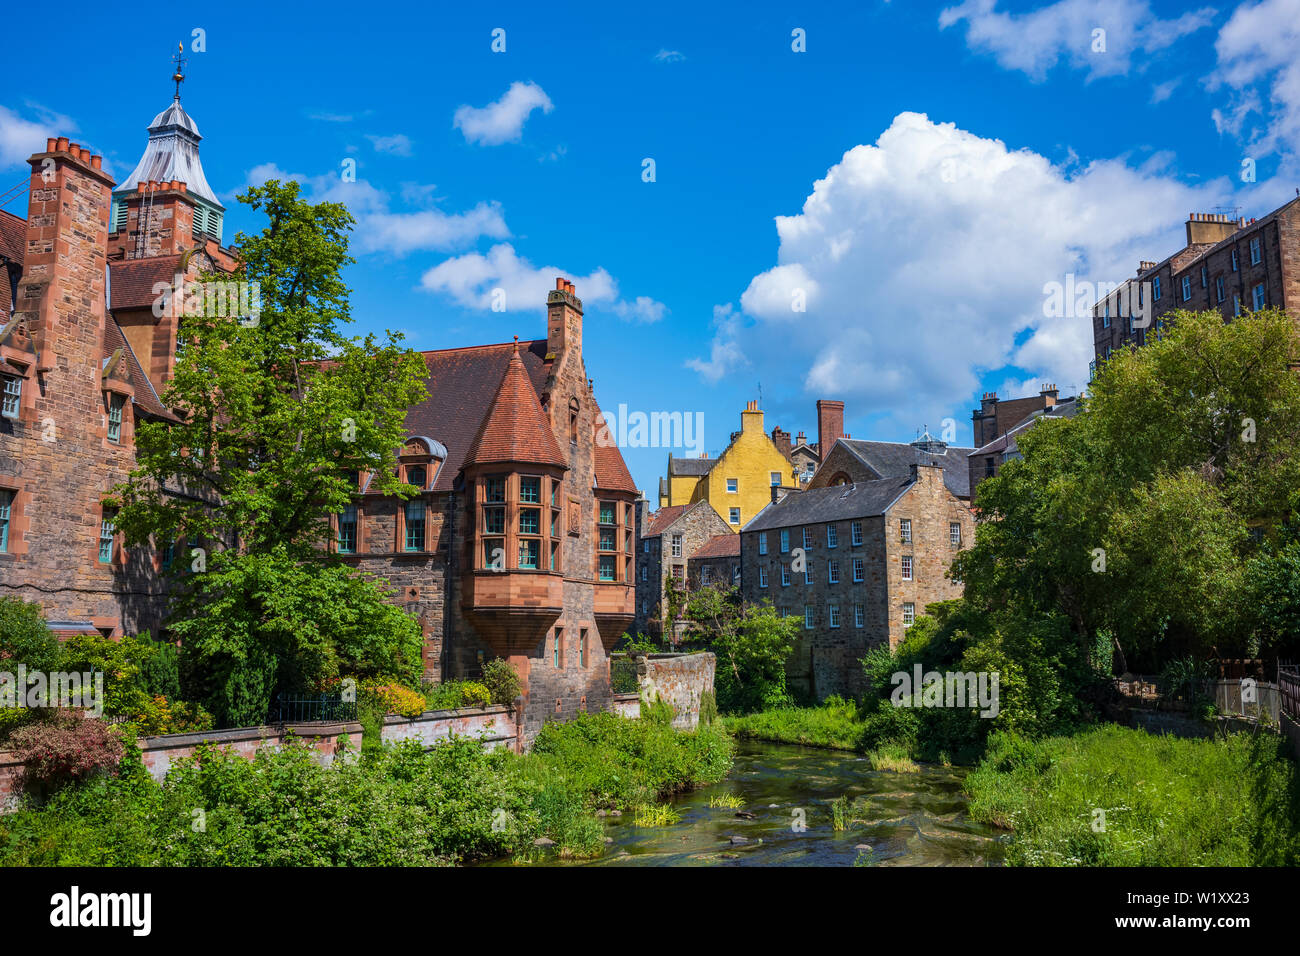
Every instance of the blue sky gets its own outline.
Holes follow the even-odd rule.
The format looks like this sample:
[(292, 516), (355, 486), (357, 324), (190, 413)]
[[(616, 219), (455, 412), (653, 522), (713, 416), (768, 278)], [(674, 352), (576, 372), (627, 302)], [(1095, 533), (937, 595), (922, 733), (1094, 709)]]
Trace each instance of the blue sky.
[[(349, 278), (358, 332), (393, 327), (421, 349), (544, 336), (544, 293), (558, 273), (573, 279), (586, 303), (585, 359), (603, 408), (703, 413), (705, 451), (718, 452), (760, 386), (768, 424), (815, 435), (815, 399), (842, 398), (853, 436), (902, 441), (952, 418), (958, 443), (970, 444), (970, 411), (985, 390), (1011, 397), (1054, 381), (1066, 392), (1086, 384), (1091, 348), (1086, 316), (1044, 316), (1045, 283), (1124, 279), (1141, 259), (1161, 259), (1180, 248), (1186, 213), (1232, 207), (1258, 217), (1294, 195), (1300, 180), (1300, 0), (1185, 6), (1141, 0), (913, 3), (869, 1), (799, 10), (794, 4), (494, 5), (492, 11), (320, 3), (301, 13), (270, 5), (156, 13), (125, 26), (118, 10), (79, 12), (77, 29), (60, 31), (58, 49), (29, 48), (28, 69), (8, 71), (0, 104), (0, 191), (23, 179), (26, 156), (60, 133), (103, 152), (111, 173), (127, 175), (143, 150), (147, 122), (171, 100), (169, 56), (183, 39), (189, 60), (182, 101), (200, 127), (206, 177), (229, 208), (225, 236), (261, 226), (232, 199), (247, 183), (293, 175), (311, 196), (345, 201), (359, 220)], [(669, 449), (624, 449), (636, 481), (652, 495)], [(49, 36), (38, 10), (22, 6), (9, 14), (9, 37)], [(493, 289), (505, 289), (505, 312), (491, 309)], [(356, 182), (343, 182), (344, 161), (355, 160)], [(504, 30), (505, 52), (491, 49), (496, 28)]]

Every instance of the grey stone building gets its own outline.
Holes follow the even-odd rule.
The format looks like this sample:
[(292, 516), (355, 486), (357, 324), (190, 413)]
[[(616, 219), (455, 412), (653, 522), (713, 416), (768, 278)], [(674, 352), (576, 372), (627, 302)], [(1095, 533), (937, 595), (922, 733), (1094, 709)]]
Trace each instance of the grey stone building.
[[(666, 506), (653, 513), (648, 512), (646, 499), (640, 499), (637, 510), (635, 550), (637, 559), (634, 628), (636, 633), (658, 638), (664, 636), (665, 591), (670, 580), (680, 587), (686, 587), (689, 560), (707, 541), (716, 536), (737, 536), (706, 500), (684, 505)], [(670, 637), (675, 640), (681, 635), (679, 626)]]
[(893, 648), (929, 603), (961, 597), (962, 586), (946, 577), (950, 563), (960, 549), (972, 540), (974, 525), (970, 509), (948, 486), (949, 469), (940, 464), (912, 465), (908, 474), (791, 492), (759, 513), (741, 532), (741, 594), (746, 603), (770, 602), (782, 615), (802, 618), (803, 630), (787, 668), (791, 689), (819, 701), (832, 693), (858, 695), (865, 689), (860, 659), (869, 648), (885, 644)]

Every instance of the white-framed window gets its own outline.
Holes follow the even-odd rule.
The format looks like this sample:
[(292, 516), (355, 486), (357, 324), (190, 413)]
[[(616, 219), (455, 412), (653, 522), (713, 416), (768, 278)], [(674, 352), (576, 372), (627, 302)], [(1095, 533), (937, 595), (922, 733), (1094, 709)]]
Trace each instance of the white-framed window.
[(813, 547), (811, 532), (807, 526), (802, 529), (802, 536), (803, 546), (805, 550), (809, 549)]
[(766, 555), (768, 551), (767, 533), (764, 531), (758, 533), (758, 553), (761, 555)]
[(827, 548), (833, 548), (837, 547), (838, 536), (836, 526), (833, 524), (827, 524), (826, 533)]
[(1215, 281), (1216, 295), (1218, 303), (1222, 303), (1226, 297), (1225, 283), (1222, 276), (1218, 276)]
[(900, 520), (900, 539), (902, 543), (908, 544), (912, 543), (912, 524), (911, 519), (904, 518)]
[(701, 569), (701, 583), (707, 585), (711, 582), (712, 572), (712, 567), (709, 565), (704, 565)]
[(832, 604), (828, 606), (828, 623), (831, 628), (840, 628), (840, 617), (838, 605)]
[(863, 541), (862, 525), (860, 521), (855, 521), (851, 523), (851, 543), (855, 546), (861, 545)]
[(913, 580), (913, 560), (911, 555), (902, 555), (901, 561), (902, 580), (907, 581)]
[(814, 627), (814, 607), (810, 604), (806, 604), (804, 608), (804, 623), (805, 629), (810, 630)]
[(1234, 247), (1231, 251), (1231, 271), (1235, 272), (1239, 270), (1239, 263), (1238, 250)]
[(729, 510), (729, 522), (735, 525), (739, 525), (741, 521), (741, 509), (738, 507), (731, 507)]
[(1260, 237), (1256, 237), (1251, 239), (1249, 243), (1250, 257), (1250, 261), (1252, 265), (1256, 265), (1260, 263), (1262, 259), (1262, 247)]
[(864, 627), (864, 612), (863, 605), (859, 604), (854, 604), (854, 625), (856, 628), (860, 628)]
[(788, 567), (782, 564), (781, 569), (781, 583), (782, 587), (789, 587), (791, 582), (790, 577), (790, 571)]
[(954, 546), (960, 546), (961, 542), (961, 524), (958, 522), (950, 522), (950, 544)]
[(780, 553), (788, 553), (790, 546), (790, 533), (788, 529), (781, 529), (780, 534)]
[(682, 557), (683, 538), (682, 534), (673, 534), (671, 537), (671, 557)]
[(909, 627), (914, 623), (915, 617), (915, 605), (911, 602), (903, 603), (903, 621), (904, 627)]
[(1159, 276), (1155, 276), (1152, 281), (1153, 301), (1160, 299), (1162, 294), (1161, 287), (1161, 280)]
[(770, 483), (772, 487), (777, 487), (781, 485), (782, 474), (778, 471), (770, 472)]
[(23, 380), (19, 376), (2, 375), (3, 389), (0, 398), (0, 415), (9, 418), (17, 418), (19, 413)]
[(838, 561), (830, 561), (828, 564), (828, 579), (829, 583), (839, 583), (839, 565)]
[(726, 478), (727, 492), (729, 493), (738, 493), (738, 478)]
[(1252, 293), (1253, 311), (1260, 311), (1265, 307), (1266, 301), (1266, 292), (1264, 283), (1260, 283), (1254, 287)]
[(864, 581), (864, 560), (859, 557), (854, 557), (852, 566), (853, 580), (856, 584)]
[(760, 565), (758, 574), (759, 588), (768, 588), (768, 571), (766, 567)]
[(1188, 301), (1191, 296), (1192, 284), (1190, 276), (1183, 276), (1181, 280), (1182, 301)]

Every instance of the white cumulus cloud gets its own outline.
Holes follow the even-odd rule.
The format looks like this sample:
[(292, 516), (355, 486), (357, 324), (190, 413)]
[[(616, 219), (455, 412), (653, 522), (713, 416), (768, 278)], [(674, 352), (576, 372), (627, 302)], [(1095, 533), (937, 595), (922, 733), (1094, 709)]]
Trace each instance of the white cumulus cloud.
[(31, 108), (37, 115), (32, 118), (25, 117), (10, 109), (0, 105), (0, 168), (23, 166), (32, 154), (45, 151), (48, 138), (74, 134), (78, 127), (70, 118), (35, 107)]
[(497, 243), (485, 254), (474, 252), (450, 258), (425, 272), (420, 287), (429, 292), (446, 295), (461, 306), (472, 309), (514, 312), (535, 310), (554, 286), (555, 277), (563, 276), (575, 284), (576, 293), (586, 307), (604, 308), (627, 321), (656, 322), (668, 312), (663, 304), (644, 296), (627, 301), (620, 298), (617, 282), (604, 268), (598, 268), (584, 277), (552, 265), (537, 267), (519, 255), (510, 243)]
[(1212, 91), (1227, 87), (1231, 94), (1231, 102), (1226, 108), (1214, 110), (1214, 118), (1220, 132), (1241, 133), (1245, 131), (1251, 114), (1259, 115), (1261, 127), (1249, 131), (1253, 146), (1261, 151), (1285, 150), (1293, 161), (1300, 150), (1300, 0), (1262, 0), (1256, 3), (1244, 3), (1236, 9), (1216, 40), (1217, 67), (1208, 84)]
[(541, 87), (535, 83), (515, 81), (501, 98), (481, 108), (463, 105), (454, 112), (454, 126), (461, 130), (467, 141), (481, 145), (495, 145), (520, 140), (525, 122), (534, 109), (540, 109), (546, 114), (553, 110), (553, 103)]
[(773, 266), (754, 277), (739, 300), (748, 323), (728, 308), (715, 311), (715, 332), (710, 355), (689, 364), (709, 382), (745, 364), (755, 365), (762, 380), (801, 380), (806, 394), (853, 400), (857, 414), (890, 413), (901, 427), (938, 420), (969, 399), (986, 373), (1054, 381), (1063, 387), (1084, 385), (1092, 356), (1090, 319), (1086, 315), (1045, 316), (1046, 283), (1118, 281), (1134, 274), (1139, 259), (1160, 259), (1182, 247), (1184, 214), (1220, 204), (1232, 189), (1226, 180), (1192, 189), (1169, 178), (1161, 156), (1136, 169), (1121, 160), (1097, 161), (1069, 171), (1042, 157), (910, 112), (899, 114), (874, 144), (853, 147), (815, 183), (799, 214), (775, 217), (779, 245)]

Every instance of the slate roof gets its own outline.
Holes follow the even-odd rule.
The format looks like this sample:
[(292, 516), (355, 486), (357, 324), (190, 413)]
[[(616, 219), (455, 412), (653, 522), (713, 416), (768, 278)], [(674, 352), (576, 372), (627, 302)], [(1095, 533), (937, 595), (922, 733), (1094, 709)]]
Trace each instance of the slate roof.
[(685, 476), (696, 477), (707, 475), (712, 469), (719, 459), (713, 458), (679, 458), (670, 456), (669, 465), (669, 476)]
[(768, 505), (744, 527), (743, 533), (881, 515), (913, 483), (909, 474), (907, 478), (889, 477), (872, 481), (800, 491), (791, 491), (779, 501)]
[(739, 557), (740, 552), (740, 533), (727, 533), (714, 536), (706, 540), (691, 556), (691, 560), (710, 558)]
[(883, 478), (892, 477), (909, 477), (912, 465), (922, 461), (937, 463), (942, 467), (946, 486), (953, 495), (960, 498), (968, 498), (970, 494), (967, 457), (975, 449), (952, 446), (947, 446), (943, 454), (919, 451), (913, 444), (848, 439), (840, 438), (839, 443), (844, 445), (851, 453)]
[(1031, 414), (993, 441), (968, 453), (968, 457), (972, 457), (1012, 451), (1016, 448), (1015, 436), (1026, 430), (1042, 418), (1072, 418), (1080, 411), (1076, 396), (1059, 401), (1050, 408), (1037, 410)]

